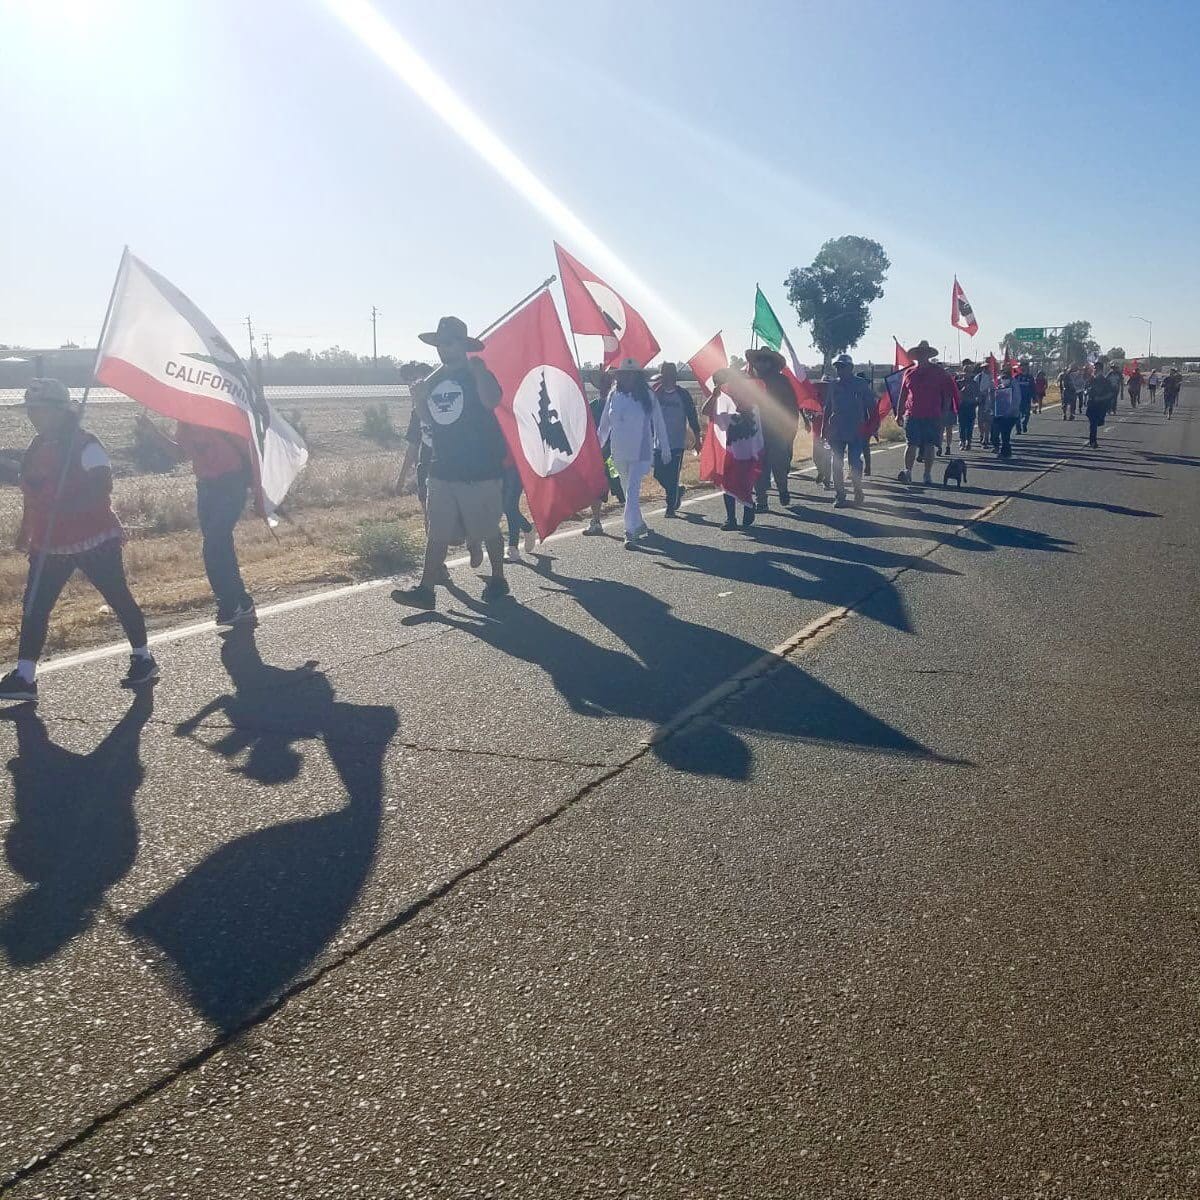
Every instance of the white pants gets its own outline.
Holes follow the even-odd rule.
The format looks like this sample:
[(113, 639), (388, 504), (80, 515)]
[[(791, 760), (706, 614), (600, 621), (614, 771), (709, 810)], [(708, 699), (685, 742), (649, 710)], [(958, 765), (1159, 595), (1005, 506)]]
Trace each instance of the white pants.
[(640, 489), (642, 481), (650, 469), (650, 461), (615, 461), (626, 496), (624, 512), (624, 528), (627, 535), (636, 534), (643, 524), (640, 505)]

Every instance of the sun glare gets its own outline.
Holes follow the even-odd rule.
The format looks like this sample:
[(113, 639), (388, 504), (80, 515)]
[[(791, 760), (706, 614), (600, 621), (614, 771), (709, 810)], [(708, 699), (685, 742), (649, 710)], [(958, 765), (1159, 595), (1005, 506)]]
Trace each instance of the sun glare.
[(569, 249), (592, 266), (612, 277), (612, 282), (635, 293), (635, 299), (646, 308), (652, 325), (663, 329), (674, 349), (684, 350), (705, 340), (706, 335), (698, 335), (689, 322), (663, 299), (584, 222), (516, 155), (368, 0), (325, 0), (326, 6), (359, 40), (388, 66), (423, 102), (514, 189), (553, 225)]

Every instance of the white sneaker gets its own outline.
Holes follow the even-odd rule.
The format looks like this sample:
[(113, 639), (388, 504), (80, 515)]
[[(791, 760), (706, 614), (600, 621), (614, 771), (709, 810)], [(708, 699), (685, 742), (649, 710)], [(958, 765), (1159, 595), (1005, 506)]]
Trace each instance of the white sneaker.
[(534, 551), (538, 540), (537, 529), (532, 527), (524, 533), (524, 552), (531, 555)]
[(509, 562), (518, 563), (522, 561), (522, 557), (519, 547), (515, 545), (509, 545), (506, 550), (505, 556), (505, 560)]

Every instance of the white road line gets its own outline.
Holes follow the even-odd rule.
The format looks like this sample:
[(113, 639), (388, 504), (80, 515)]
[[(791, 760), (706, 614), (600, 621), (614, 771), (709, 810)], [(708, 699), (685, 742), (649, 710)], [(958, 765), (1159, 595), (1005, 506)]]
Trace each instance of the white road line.
[[(310, 593), (304, 596), (260, 607), (258, 611), (259, 618), (275, 616), (393, 585), (393, 577), (387, 577)], [(128, 654), (128, 643), (121, 642), (51, 659), (38, 667), (40, 676)], [(213, 632), (218, 628), (214, 620), (206, 620), (155, 633), (148, 638), (148, 645), (161, 646)], [(582, 536), (585, 526), (581, 524), (553, 534), (540, 544), (545, 545)], [(713, 490), (685, 499), (680, 504), (681, 509), (708, 502), (721, 496), (722, 492)], [(884, 444), (872, 451), (873, 457), (905, 447), (903, 440)], [(446, 562), (452, 570), (469, 564), (468, 556), (460, 556)], [(790, 472), (791, 478), (800, 478), (815, 473), (815, 465)], [(622, 517), (617, 516), (602, 524), (607, 531), (622, 527)], [(666, 508), (655, 508), (644, 513), (654, 518), (664, 513)]]

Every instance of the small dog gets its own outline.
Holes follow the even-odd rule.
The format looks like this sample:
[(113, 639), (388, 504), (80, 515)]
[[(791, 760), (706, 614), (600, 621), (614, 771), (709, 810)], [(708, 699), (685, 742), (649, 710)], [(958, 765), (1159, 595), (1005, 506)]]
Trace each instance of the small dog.
[(832, 474), (832, 453), (827, 443), (822, 439), (814, 439), (812, 455), (816, 472), (816, 483), (828, 489), (833, 487)]
[(951, 478), (955, 481), (957, 487), (961, 489), (967, 478), (967, 463), (961, 458), (953, 456), (946, 465), (943, 480), (943, 486), (948, 488)]

